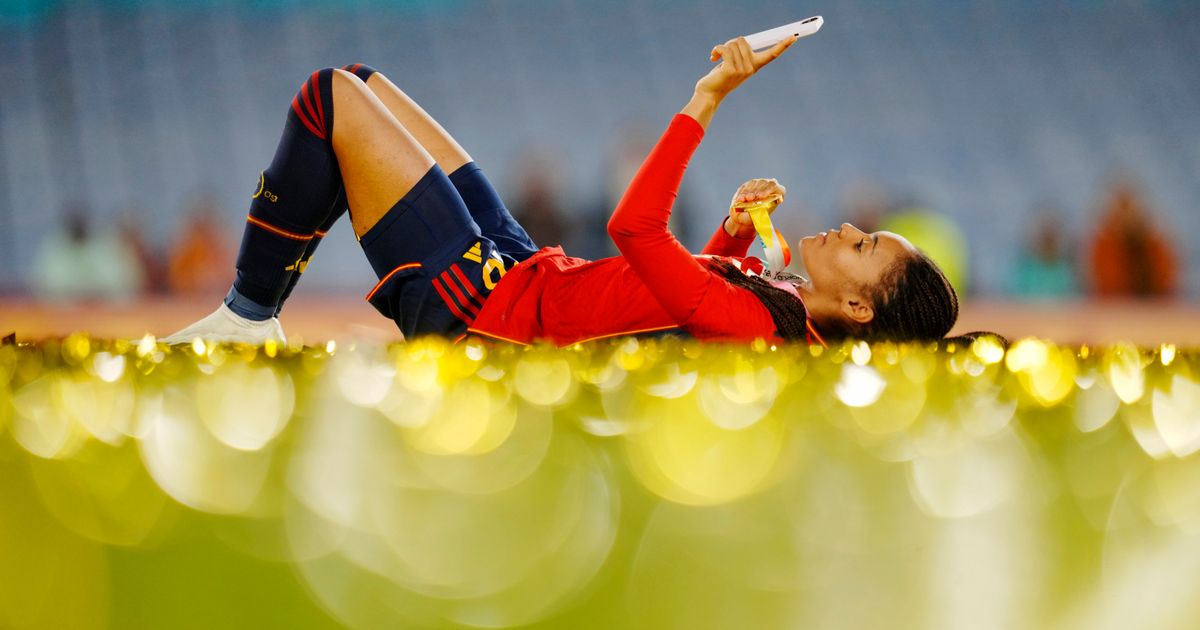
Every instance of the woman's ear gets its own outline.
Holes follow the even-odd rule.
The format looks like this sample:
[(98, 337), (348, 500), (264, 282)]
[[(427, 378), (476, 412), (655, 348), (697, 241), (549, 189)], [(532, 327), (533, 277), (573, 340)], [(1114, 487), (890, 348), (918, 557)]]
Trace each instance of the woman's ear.
[(841, 305), (841, 310), (847, 319), (858, 324), (863, 325), (870, 323), (874, 318), (874, 310), (870, 301), (859, 295), (853, 294), (843, 298)]

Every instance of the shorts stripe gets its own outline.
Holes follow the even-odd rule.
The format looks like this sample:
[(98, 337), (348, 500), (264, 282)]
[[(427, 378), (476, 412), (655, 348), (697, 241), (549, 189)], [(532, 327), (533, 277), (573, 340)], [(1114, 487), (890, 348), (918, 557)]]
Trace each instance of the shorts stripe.
[(434, 287), (453, 314), (468, 325), (474, 320), (463, 313), (446, 291), (442, 286), (439, 278), (434, 278), (432, 283)]
[(422, 267), (422, 263), (407, 263), (397, 267), (391, 271), (375, 285), (365, 298), (369, 302), (377, 291), (395, 274), (405, 269)]
[[(475, 291), (464, 288), (461, 283), (457, 282), (454, 276), (450, 275), (452, 271), (448, 270), (441, 275), (447, 287), (454, 291), (455, 296), (459, 298), (464, 307), (472, 307), (477, 311), (483, 307), (484, 300), (473, 295)], [(474, 288), (467, 284), (466, 287)]]
[(477, 306), (465, 296), (461, 290), (448, 275), (448, 272), (444, 272), (438, 278), (454, 297), (460, 307), (473, 316), (472, 319), (478, 316), (479, 312), (479, 307)]
[(474, 285), (470, 283), (456, 263), (451, 265), (450, 269), (455, 277), (471, 296), (475, 298), (482, 307), (483, 299)]

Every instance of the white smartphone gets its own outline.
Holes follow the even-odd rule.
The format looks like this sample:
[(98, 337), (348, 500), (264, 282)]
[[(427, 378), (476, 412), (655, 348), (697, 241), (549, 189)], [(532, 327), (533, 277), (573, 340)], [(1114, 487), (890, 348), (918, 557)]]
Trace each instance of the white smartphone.
[(757, 51), (769, 48), (779, 42), (792, 35), (802, 38), (816, 33), (823, 26), (823, 18), (819, 16), (814, 16), (809, 18), (750, 35), (745, 37), (752, 50)]

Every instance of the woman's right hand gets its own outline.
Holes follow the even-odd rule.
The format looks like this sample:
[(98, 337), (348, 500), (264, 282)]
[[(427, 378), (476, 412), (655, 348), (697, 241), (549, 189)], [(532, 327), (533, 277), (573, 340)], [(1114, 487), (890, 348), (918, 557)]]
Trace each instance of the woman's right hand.
[(743, 183), (736, 191), (731, 202), (731, 206), (743, 205), (778, 197), (781, 202), (786, 195), (786, 188), (774, 178), (765, 179), (761, 178), (756, 178)]
[(756, 231), (751, 218), (744, 208), (757, 202), (776, 198), (781, 202), (786, 195), (786, 188), (775, 179), (766, 179), (756, 178), (746, 182), (737, 189), (731, 201), (729, 216), (724, 225), (726, 232), (731, 236), (745, 239), (752, 238)]

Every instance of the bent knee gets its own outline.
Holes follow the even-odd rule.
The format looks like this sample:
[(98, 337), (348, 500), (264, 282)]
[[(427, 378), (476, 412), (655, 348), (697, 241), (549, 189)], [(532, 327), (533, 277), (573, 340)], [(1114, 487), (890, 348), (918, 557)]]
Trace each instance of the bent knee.
[(359, 77), (352, 73), (339, 68), (329, 68), (318, 72), (327, 71), (331, 73), (331, 85), (334, 97), (339, 100), (349, 99), (354, 100), (365, 97), (370, 93), (365, 84)]
[(338, 124), (333, 139), (335, 143), (356, 142), (372, 135), (382, 125), (394, 120), (372, 90), (354, 74), (340, 69), (332, 69), (331, 86), (333, 108), (337, 113)]

